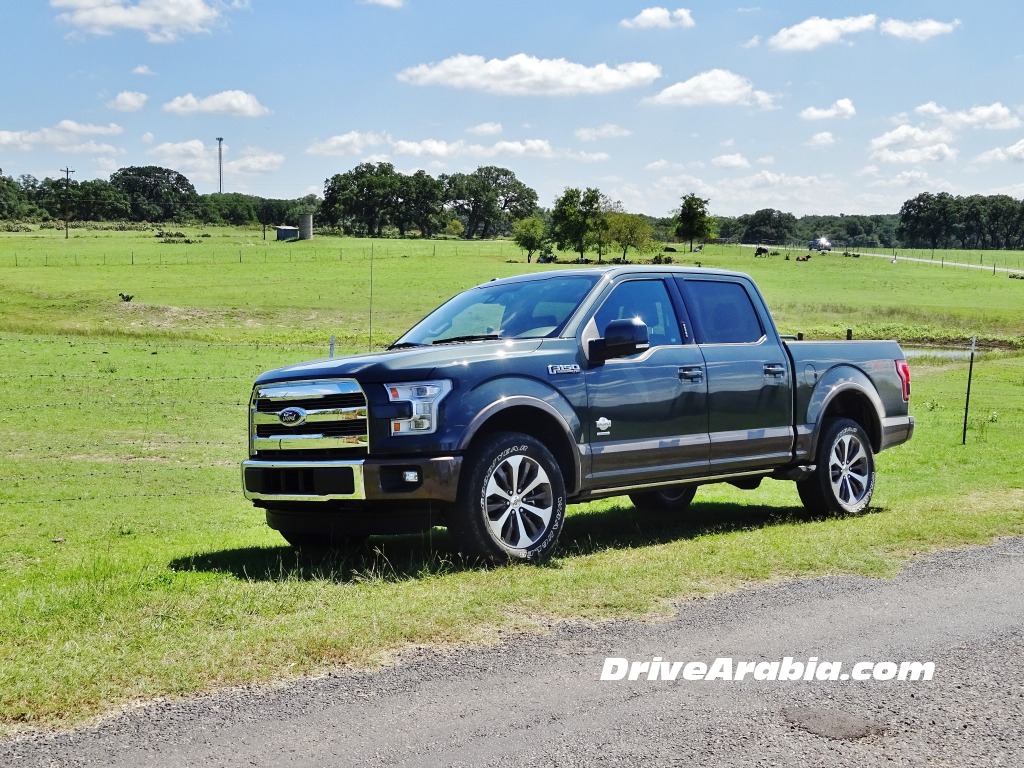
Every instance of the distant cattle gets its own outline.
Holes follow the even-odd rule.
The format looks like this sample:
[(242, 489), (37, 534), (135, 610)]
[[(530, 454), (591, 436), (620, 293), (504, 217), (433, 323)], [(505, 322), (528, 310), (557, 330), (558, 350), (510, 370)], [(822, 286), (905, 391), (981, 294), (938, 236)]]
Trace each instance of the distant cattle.
[(667, 252), (674, 253), (678, 251), (673, 247), (669, 246), (668, 246), (663, 247), (663, 252)]
[(768, 257), (769, 251), (767, 248), (758, 246), (755, 251), (755, 257)]

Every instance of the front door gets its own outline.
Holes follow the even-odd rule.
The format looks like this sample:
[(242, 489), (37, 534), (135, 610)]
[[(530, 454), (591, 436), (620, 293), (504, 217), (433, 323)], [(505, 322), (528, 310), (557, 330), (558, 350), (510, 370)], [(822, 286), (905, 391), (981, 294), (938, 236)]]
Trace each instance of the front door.
[(707, 381), (702, 353), (680, 323), (664, 280), (656, 278), (626, 280), (615, 286), (588, 322), (600, 337), (611, 320), (639, 317), (648, 327), (651, 348), (628, 357), (607, 360), (603, 364), (591, 365), (586, 372), (588, 404), (586, 414), (591, 460), (590, 480), (597, 488), (696, 477), (707, 474), (709, 459), (707, 420)]

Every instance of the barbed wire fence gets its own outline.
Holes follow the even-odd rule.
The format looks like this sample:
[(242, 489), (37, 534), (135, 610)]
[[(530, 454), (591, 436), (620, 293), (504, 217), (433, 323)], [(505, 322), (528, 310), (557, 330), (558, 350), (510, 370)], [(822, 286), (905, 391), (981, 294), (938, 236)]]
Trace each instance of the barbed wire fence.
[[(148, 500), (197, 497), (242, 496), (236, 484), (221, 488), (148, 491), (144, 486), (144, 480), (225, 469), (226, 464), (177, 463), (173, 466), (138, 467), (133, 462), (153, 459), (145, 452), (188, 449), (200, 449), (241, 461), (246, 450), (248, 397), (253, 375), (121, 376), (103, 374), (45, 371), (22, 373), (0, 372), (0, 422), (26, 423), (25, 415), (60, 412), (63, 408), (92, 412), (86, 420), (109, 438), (106, 442), (64, 440), (62, 429), (43, 435), (45, 445), (26, 445), (8, 440), (0, 450), (0, 488), (8, 498), (0, 498), (0, 507), (43, 506), (79, 502)], [(207, 408), (231, 412), (236, 418), (238, 426), (236, 439), (206, 439), (197, 434), (141, 435), (127, 439), (103, 429), (104, 419), (114, 427), (124, 427), (121, 419), (109, 419), (111, 411), (163, 409), (178, 413)], [(327, 352), (332, 342), (312, 343), (278, 343), (255, 342), (244, 344), (212, 342), (130, 341), (2, 336), (0, 346), (102, 346), (144, 351), (197, 350), (213, 348), (243, 349), (255, 356), (262, 351), (307, 349)], [(35, 399), (45, 384), (63, 382), (107, 382), (132, 399)], [(24, 499), (24, 492), (58, 488), (65, 484), (88, 486), (90, 480), (120, 479), (132, 487), (124, 493), (88, 489), (70, 493), (57, 492)], [(147, 397), (131, 391), (134, 387), (163, 384), (195, 386), (196, 397)], [(49, 472), (41, 465), (71, 459), (78, 465), (96, 461), (117, 462), (119, 467), (77, 470), (75, 466), (60, 466)], [(209, 383), (238, 383), (238, 397), (210, 397), (202, 385)], [(139, 452), (138, 456), (110, 458), (108, 451)], [(20, 393), (14, 382), (30, 383)], [(41, 364), (54, 364), (49, 356)]]

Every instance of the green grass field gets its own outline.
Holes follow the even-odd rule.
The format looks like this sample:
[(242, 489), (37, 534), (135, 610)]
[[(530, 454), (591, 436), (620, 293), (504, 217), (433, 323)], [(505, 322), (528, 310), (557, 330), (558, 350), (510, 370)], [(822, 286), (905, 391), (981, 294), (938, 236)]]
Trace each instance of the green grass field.
[[(571, 508), (558, 555), (544, 567), (465, 568), (452, 553), (445, 534), (374, 539), (372, 550), (346, 558), (313, 559), (294, 554), (241, 496), (238, 464), (246, 452), (246, 406), (253, 377), (266, 368), (327, 354), (329, 338), (336, 335), (339, 352), (385, 345), (436, 304), (464, 287), (498, 276), (551, 268), (529, 264), (511, 243), (380, 241), (320, 238), (304, 243), (263, 242), (258, 231), (214, 230), (198, 244), (164, 245), (145, 233), (48, 232), (0, 236), (0, 423), (0, 734), (31, 726), (68, 726), (137, 699), (188, 694), (224, 685), (268, 682), (338, 666), (381, 663), (410, 643), (490, 642), (505, 630), (540, 630), (550, 618), (640, 616), (667, 610), (667, 602), (766, 580), (831, 573), (890, 574), (914, 554), (1024, 532), (1024, 482), (1018, 468), (1024, 445), (1024, 343), (1024, 282), (975, 270), (823, 254), (806, 263), (753, 257), (748, 249), (711, 247), (701, 254), (676, 253), (679, 262), (746, 270), (758, 280), (784, 332), (821, 336), (895, 337), (905, 343), (962, 342), (973, 334), (1008, 351), (984, 353), (976, 363), (967, 446), (961, 445), (967, 361), (924, 358), (913, 363), (915, 439), (880, 456), (876, 503), (868, 515), (812, 520), (803, 513), (792, 484), (767, 481), (753, 494), (718, 485), (702, 489), (685, 520), (639, 516), (624, 498)], [(371, 260), (373, 273), (373, 339), (368, 338)]]

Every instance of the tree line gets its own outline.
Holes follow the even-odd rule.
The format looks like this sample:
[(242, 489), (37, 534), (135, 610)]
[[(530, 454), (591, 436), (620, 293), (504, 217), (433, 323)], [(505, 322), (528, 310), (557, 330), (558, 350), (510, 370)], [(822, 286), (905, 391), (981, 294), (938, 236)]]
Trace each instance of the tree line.
[(323, 196), (311, 195), (295, 199), (273, 199), (237, 193), (198, 194), (191, 182), (179, 172), (156, 166), (124, 167), (105, 179), (11, 177), (0, 174), (0, 220), (41, 222), (51, 220), (248, 225), (298, 224), (300, 214), (313, 213), (318, 226), (352, 235), (374, 237), (441, 236), (472, 238), (513, 237), (532, 256), (550, 254), (554, 248), (579, 254), (595, 252), (599, 261), (612, 252), (624, 258), (631, 249), (642, 253), (665, 241), (703, 242), (713, 238), (725, 242), (792, 246), (825, 236), (839, 247), (915, 247), (981, 249), (1024, 248), (1024, 203), (1006, 195), (954, 196), (948, 193), (922, 193), (902, 204), (899, 214), (802, 216), (768, 208), (731, 218), (708, 214), (709, 201), (691, 193), (683, 197), (679, 208), (663, 218), (630, 213), (597, 188), (566, 188), (549, 209), (541, 206), (536, 192), (505, 167), (483, 166), (470, 173), (441, 174), (435, 178), (423, 170), (404, 175), (387, 162), (365, 163), (325, 179)]
[(1024, 203), (1008, 195), (987, 195), (956, 196), (943, 192), (937, 194), (922, 193), (904, 203), (900, 211), (899, 237), (905, 247), (955, 248), (968, 249), (1021, 249), (1024, 245)]

